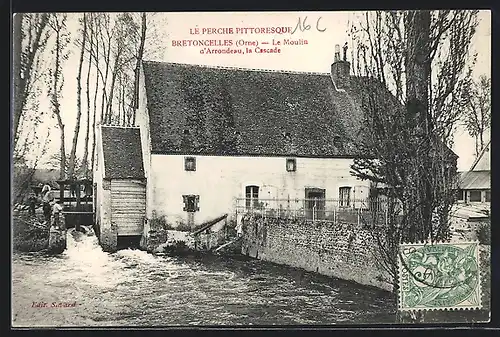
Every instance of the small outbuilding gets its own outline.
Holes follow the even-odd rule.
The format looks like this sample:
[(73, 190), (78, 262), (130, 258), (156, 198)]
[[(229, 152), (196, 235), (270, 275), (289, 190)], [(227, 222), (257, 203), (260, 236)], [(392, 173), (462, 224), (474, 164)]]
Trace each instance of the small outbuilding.
[(490, 157), (490, 141), (481, 152), (471, 167), (469, 171), (460, 172), (459, 181), (458, 202), (462, 202), (476, 204), (482, 204), (487, 206), (488, 208), (491, 201), (491, 180)]
[(138, 242), (142, 236), (146, 209), (146, 183), (141, 146), (140, 128), (129, 127), (103, 126), (98, 127), (96, 138), (97, 142), (96, 161), (94, 175), (94, 187), (96, 191), (94, 200), (96, 216), (97, 233), (101, 245), (105, 251), (115, 251), (121, 240), (134, 240)]

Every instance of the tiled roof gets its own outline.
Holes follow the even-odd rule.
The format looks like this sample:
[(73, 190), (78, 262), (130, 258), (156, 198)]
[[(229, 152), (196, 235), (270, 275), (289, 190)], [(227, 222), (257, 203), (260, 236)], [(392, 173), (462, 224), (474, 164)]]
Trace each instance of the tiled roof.
[(130, 128), (106, 126), (101, 126), (102, 145), (104, 158), (105, 178), (112, 179), (134, 178), (141, 179), (145, 177), (143, 165), (143, 161), (140, 134), (139, 128)]
[(329, 74), (253, 70), (237, 68), (223, 68), (156, 62), (143, 62), (150, 126), (152, 153), (184, 154), (284, 156), (289, 155), (319, 157), (348, 157), (356, 155), (360, 127), (363, 117), (359, 97), (352, 90), (336, 91)]
[(491, 189), (491, 171), (467, 171), (465, 172), (460, 172), (460, 177), (459, 183), (460, 189), (466, 190), (475, 189)]

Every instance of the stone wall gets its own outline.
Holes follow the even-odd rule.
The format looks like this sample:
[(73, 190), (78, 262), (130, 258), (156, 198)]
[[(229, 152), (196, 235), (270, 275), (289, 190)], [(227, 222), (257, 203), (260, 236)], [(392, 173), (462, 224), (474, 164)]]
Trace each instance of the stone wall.
[(390, 276), (377, 261), (377, 246), (375, 234), (372, 230), (356, 225), (326, 221), (289, 220), (272, 218), (265, 218), (248, 215), (243, 218), (243, 231), (242, 254), (267, 261), (299, 268), (329, 276), (352, 281), (365, 285), (377, 287), (392, 292), (392, 285)]
[(116, 251), (117, 247), (117, 225), (112, 221), (111, 202), (111, 191), (110, 182), (104, 179), (102, 190), (102, 198), (100, 198), (100, 216), (99, 227), (100, 239), (99, 237), (100, 244), (104, 251), (111, 252)]

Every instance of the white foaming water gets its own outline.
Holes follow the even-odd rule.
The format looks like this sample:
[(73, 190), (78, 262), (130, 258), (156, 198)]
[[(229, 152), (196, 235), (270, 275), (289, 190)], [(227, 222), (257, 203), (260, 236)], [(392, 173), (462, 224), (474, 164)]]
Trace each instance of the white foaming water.
[(122, 269), (112, 257), (111, 255), (103, 251), (98, 242), (98, 240), (91, 229), (86, 233), (77, 232), (74, 228), (67, 231), (67, 248), (61, 256), (66, 258), (61, 267), (62, 271), (67, 270), (67, 272), (62, 272), (55, 276), (60, 280), (62, 278), (68, 281), (76, 279), (98, 286), (105, 288), (112, 288), (119, 284), (123, 277)]
[(96, 236), (92, 232), (88, 234), (77, 232), (74, 228), (67, 230), (67, 248), (64, 252), (63, 255), (67, 256), (70, 261), (73, 261), (83, 265), (88, 265), (94, 267), (103, 266), (109, 264), (110, 260), (110, 255), (102, 250), (99, 244)]
[(139, 250), (135, 249), (123, 249), (115, 253), (118, 258), (123, 258), (124, 260), (128, 260), (138, 262), (150, 264), (156, 264), (160, 262), (160, 259), (157, 257), (144, 251)]
[[(17, 326), (63, 326), (134, 325), (149, 326), (187, 324), (296, 324), (301, 322), (322, 323), (347, 321), (360, 316), (359, 311), (369, 318), (375, 313), (381, 313), (391, 320), (393, 308), (387, 306), (388, 297), (373, 298), (372, 294), (364, 294), (356, 287), (342, 284), (319, 288), (317, 284), (296, 284), (293, 275), (263, 264), (249, 266), (247, 261), (219, 261), (213, 258), (201, 259), (188, 259), (169, 257), (159, 257), (140, 250), (126, 249), (110, 254), (102, 250), (95, 235), (75, 232), (72, 228), (67, 234), (67, 249), (62, 255), (25, 255), (15, 256), (13, 270), (13, 319)], [(77, 306), (71, 309), (47, 310), (32, 307), (33, 301), (46, 301), (77, 302)], [(266, 314), (262, 314), (263, 306), (267, 307)]]

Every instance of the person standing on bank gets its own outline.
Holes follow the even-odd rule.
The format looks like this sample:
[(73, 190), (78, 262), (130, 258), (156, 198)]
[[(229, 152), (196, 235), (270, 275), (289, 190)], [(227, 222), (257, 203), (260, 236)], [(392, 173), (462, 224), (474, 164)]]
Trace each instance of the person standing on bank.
[(37, 199), (35, 193), (33, 192), (31, 192), (28, 199), (29, 207), (29, 212), (30, 216), (35, 216), (35, 212)]
[(59, 229), (62, 227), (61, 224), (60, 217), (63, 215), (61, 214), (63, 209), (60, 199), (59, 201), (53, 202), (52, 211), (52, 223), (51, 225), (56, 228)]
[(48, 224), (50, 221), (51, 213), (50, 196), (51, 187), (47, 184), (43, 187), (42, 192), (43, 200), (43, 211), (45, 220)]

